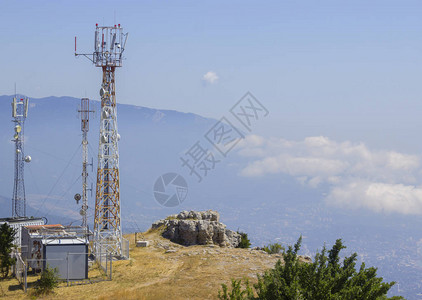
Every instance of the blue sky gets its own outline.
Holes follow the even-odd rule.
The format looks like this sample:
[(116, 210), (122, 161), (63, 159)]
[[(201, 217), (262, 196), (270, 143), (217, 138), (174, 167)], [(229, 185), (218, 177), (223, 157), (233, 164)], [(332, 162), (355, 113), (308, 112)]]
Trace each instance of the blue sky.
[[(421, 96), (420, 82), (422, 78), (422, 3), (418, 1), (3, 1), (0, 5), (2, 48), (2, 65), (0, 94), (13, 94), (15, 81), (20, 93), (35, 97), (67, 95), (77, 97), (87, 96), (97, 100), (101, 77), (100, 70), (81, 57), (77, 59), (73, 56), (74, 36), (78, 36), (78, 52), (92, 52), (95, 23), (107, 25), (119, 23), (129, 32), (125, 64), (117, 73), (117, 102), (196, 113), (206, 116), (220, 118), (247, 91), (251, 91), (270, 110), (270, 117), (255, 130), (258, 134), (299, 139), (309, 136), (322, 135), (339, 140), (363, 141), (375, 147), (402, 150), (414, 153), (422, 150), (422, 145), (402, 133), (416, 127)], [(213, 71), (218, 78), (212, 83), (204, 81), (203, 75)], [(387, 130), (392, 134), (387, 138), (381, 135)]]

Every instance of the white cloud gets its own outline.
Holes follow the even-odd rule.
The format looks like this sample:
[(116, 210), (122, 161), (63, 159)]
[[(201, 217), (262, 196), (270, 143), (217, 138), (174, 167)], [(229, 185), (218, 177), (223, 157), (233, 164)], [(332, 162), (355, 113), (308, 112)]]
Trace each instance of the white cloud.
[(246, 137), (239, 146), (239, 155), (249, 158), (249, 162), (239, 173), (244, 176), (254, 177), (269, 174), (287, 174), (296, 178), (299, 182), (314, 188), (325, 184), (330, 188), (325, 200), (330, 204), (356, 208), (363, 207), (379, 212), (396, 212), (406, 214), (422, 214), (422, 188), (414, 185), (421, 180), (420, 163), (420, 157), (391, 151), (376, 151), (368, 149), (363, 143), (337, 142), (325, 137), (309, 137), (301, 141), (291, 141), (283, 139), (271, 138), (266, 139), (255, 135)]
[(357, 208), (361, 207), (370, 209), (377, 212), (385, 212), (387, 213), (396, 212), (404, 214), (409, 214), (422, 215), (422, 187), (416, 187), (411, 185), (378, 183), (374, 182), (353, 182), (348, 184), (339, 186), (334, 186), (330, 192), (326, 199), (328, 203), (342, 207)]
[(203, 75), (203, 80), (208, 83), (212, 84), (216, 82), (219, 78), (215, 72), (211, 71), (207, 72), (207, 73)]
[(338, 160), (314, 157), (294, 157), (288, 154), (280, 154), (282, 155), (268, 157), (254, 162), (248, 165), (242, 172), (243, 175), (250, 176), (258, 176), (263, 175), (266, 173), (286, 173), (295, 176), (302, 176), (304, 175), (313, 177), (322, 175), (326, 176), (333, 175), (343, 172), (347, 168), (347, 164)]

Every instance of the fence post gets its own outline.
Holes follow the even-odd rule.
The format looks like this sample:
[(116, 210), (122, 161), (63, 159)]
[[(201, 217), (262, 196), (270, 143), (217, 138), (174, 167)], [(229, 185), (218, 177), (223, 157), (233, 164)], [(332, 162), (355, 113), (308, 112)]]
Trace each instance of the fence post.
[(15, 264), (13, 265), (12, 266), (12, 276), (16, 276), (16, 273), (18, 260), (17, 256), (15, 257), (15, 255), (14, 250), (11, 254), (11, 256), (12, 258), (16, 258)]
[[(107, 251), (104, 256), (106, 257), (103, 257), (103, 250), (102, 246), (100, 247), (101, 251), (101, 261), (103, 265), (104, 263), (105, 267), (105, 271), (107, 275), (108, 270), (107, 255)], [(102, 260), (105, 259), (105, 261)]]
[(109, 277), (111, 281), (112, 279), (112, 256), (111, 252), (109, 256), (110, 262), (110, 276)]
[(67, 258), (66, 256), (67, 264), (67, 286), (69, 286), (69, 252), (67, 252)]
[(27, 290), (27, 268), (26, 264), (23, 265), (24, 279), (24, 291), (26, 294)]

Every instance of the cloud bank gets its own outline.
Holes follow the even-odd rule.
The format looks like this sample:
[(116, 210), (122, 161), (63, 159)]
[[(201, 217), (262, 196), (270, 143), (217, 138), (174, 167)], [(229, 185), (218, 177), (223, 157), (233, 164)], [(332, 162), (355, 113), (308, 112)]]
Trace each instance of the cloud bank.
[(368, 149), (363, 143), (337, 142), (323, 136), (306, 138), (301, 141), (292, 141), (275, 138), (265, 138), (251, 134), (245, 138), (239, 146), (239, 155), (249, 158), (249, 162), (241, 171), (241, 176), (257, 177), (269, 174), (287, 174), (294, 177), (303, 184), (315, 188), (323, 184), (330, 187), (325, 199), (328, 204), (351, 208), (366, 208), (377, 212), (411, 214), (422, 215), (422, 186), (417, 185), (421, 182), (420, 157), (391, 151), (377, 151)]

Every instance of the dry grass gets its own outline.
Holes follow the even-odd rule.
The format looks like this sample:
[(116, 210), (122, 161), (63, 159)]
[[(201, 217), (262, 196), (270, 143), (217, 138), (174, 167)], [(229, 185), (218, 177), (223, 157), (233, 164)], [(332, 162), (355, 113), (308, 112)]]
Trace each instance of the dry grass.
[[(104, 300), (119, 299), (216, 299), (218, 291), (221, 287), (221, 283), (229, 283), (231, 278), (249, 278), (252, 282), (256, 282), (256, 273), (261, 273), (266, 269), (273, 266), (278, 258), (258, 251), (253, 251), (246, 249), (228, 249), (216, 247), (198, 246), (184, 247), (174, 244), (163, 238), (156, 232), (147, 232), (143, 235), (151, 242), (151, 246), (144, 248), (135, 248), (134, 235), (127, 235), (131, 243), (130, 260), (113, 262), (113, 280), (86, 285), (57, 288), (54, 294), (43, 299), (100, 299)], [(0, 282), (0, 296), (5, 299), (26, 299), (30, 298), (20, 289), (16, 279), (9, 280)], [(175, 253), (165, 253), (167, 248), (176, 249)], [(90, 277), (99, 270), (90, 272)]]

